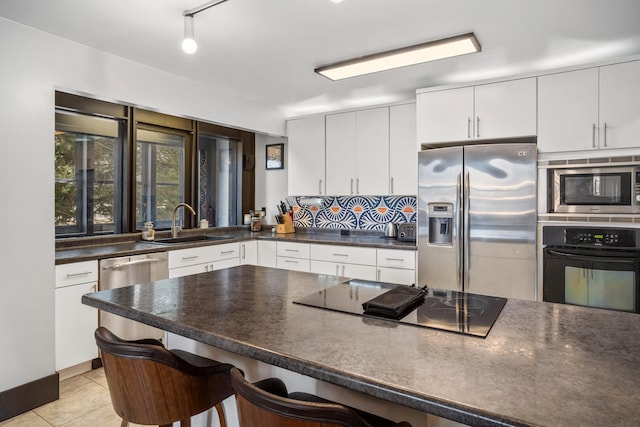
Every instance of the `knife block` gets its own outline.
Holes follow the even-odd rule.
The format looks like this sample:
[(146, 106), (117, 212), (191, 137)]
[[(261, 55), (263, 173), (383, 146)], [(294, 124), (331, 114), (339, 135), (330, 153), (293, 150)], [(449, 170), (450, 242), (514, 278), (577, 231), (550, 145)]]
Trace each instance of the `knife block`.
[(290, 215), (288, 214), (284, 214), (286, 215), (283, 215), (284, 224), (277, 224), (276, 227), (276, 233), (279, 234), (285, 234), (294, 233), (295, 231), (293, 221)]

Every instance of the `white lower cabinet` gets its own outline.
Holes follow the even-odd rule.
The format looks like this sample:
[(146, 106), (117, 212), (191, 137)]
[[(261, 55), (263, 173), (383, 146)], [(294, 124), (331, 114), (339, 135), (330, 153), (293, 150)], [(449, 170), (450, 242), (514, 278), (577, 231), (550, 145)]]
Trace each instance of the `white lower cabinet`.
[(277, 245), (276, 241), (267, 241), (259, 240), (257, 247), (257, 265), (267, 267), (276, 268), (277, 264), (277, 251), (276, 247)]
[(239, 243), (240, 253), (240, 265), (248, 264), (253, 265), (258, 265), (258, 241), (254, 240), (250, 240)]
[(276, 267), (283, 269), (308, 272), (310, 271), (310, 265), (309, 256), (310, 246), (309, 244), (278, 241), (276, 245), (276, 255), (277, 253)]
[(332, 245), (314, 245), (310, 246), (310, 256), (311, 262), (310, 271), (315, 273), (349, 277), (367, 280), (376, 280), (376, 249), (372, 248)]
[(239, 243), (226, 243), (215, 245), (170, 251), (168, 255), (169, 277), (172, 278), (207, 272), (240, 265), (240, 250)]
[(378, 266), (377, 277), (378, 281), (409, 285), (416, 283), (415, 267), (416, 252), (414, 251), (391, 249), (377, 249), (377, 268)]
[(94, 333), (98, 326), (98, 312), (95, 308), (84, 305), (81, 301), (82, 295), (97, 291), (98, 269), (98, 261), (88, 261), (56, 266), (55, 313), (55, 369), (59, 371), (91, 360), (98, 357), (98, 351), (94, 337)]

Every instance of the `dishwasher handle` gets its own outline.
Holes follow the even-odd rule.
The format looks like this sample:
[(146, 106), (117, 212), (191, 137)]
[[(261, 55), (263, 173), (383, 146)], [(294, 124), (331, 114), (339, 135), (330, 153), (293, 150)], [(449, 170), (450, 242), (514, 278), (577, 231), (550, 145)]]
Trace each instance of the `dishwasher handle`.
[(103, 270), (118, 269), (128, 266), (135, 265), (145, 264), (159, 262), (164, 262), (164, 260), (159, 258), (142, 258), (144, 259), (139, 259), (122, 263), (120, 263), (109, 266), (102, 267)]

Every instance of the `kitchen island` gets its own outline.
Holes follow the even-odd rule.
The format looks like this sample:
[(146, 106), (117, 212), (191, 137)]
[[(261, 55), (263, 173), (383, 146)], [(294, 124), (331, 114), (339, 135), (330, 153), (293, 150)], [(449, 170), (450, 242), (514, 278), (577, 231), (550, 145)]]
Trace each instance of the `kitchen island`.
[(341, 278), (245, 265), (213, 272), (88, 294), (82, 298), (85, 304), (148, 324), (213, 347), (399, 405), (471, 425), (591, 426), (614, 425), (640, 425), (640, 396), (637, 392), (640, 375), (640, 315), (510, 299), (487, 337), (481, 338), (314, 308), (292, 303), (297, 299), (345, 280)]

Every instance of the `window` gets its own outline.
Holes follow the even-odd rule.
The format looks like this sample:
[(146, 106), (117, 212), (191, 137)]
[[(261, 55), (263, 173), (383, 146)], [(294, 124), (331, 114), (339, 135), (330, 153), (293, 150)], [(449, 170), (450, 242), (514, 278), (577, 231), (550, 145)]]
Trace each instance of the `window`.
[(56, 235), (61, 236), (89, 235), (107, 233), (118, 233), (121, 229), (121, 172), (122, 168), (123, 124), (122, 120), (84, 115), (58, 110), (55, 115), (55, 218)]
[[(136, 228), (141, 229), (144, 222), (150, 221), (154, 223), (155, 228), (171, 228), (172, 216), (174, 207), (185, 200), (185, 146), (186, 136), (165, 131), (137, 129), (136, 154)], [(184, 209), (179, 211), (181, 223), (184, 217)]]
[[(178, 220), (186, 229), (196, 225), (199, 219), (209, 219), (210, 226), (229, 226), (241, 223), (242, 212), (254, 208), (254, 175), (252, 159), (256, 136), (252, 133), (190, 119), (55, 91), (55, 219), (56, 237), (71, 237), (134, 232), (141, 230), (144, 222), (152, 221), (157, 230), (170, 229), (174, 208), (178, 203), (186, 202), (197, 211), (197, 219), (188, 210), (178, 209)], [(246, 158), (243, 166), (243, 152)]]
[(198, 213), (200, 219), (207, 219), (210, 226), (230, 226), (239, 224), (239, 220), (241, 209), (241, 194), (242, 188), (241, 184), (242, 164), (242, 146), (240, 141), (206, 134), (201, 134), (199, 138), (199, 159), (198, 182), (199, 200)]

